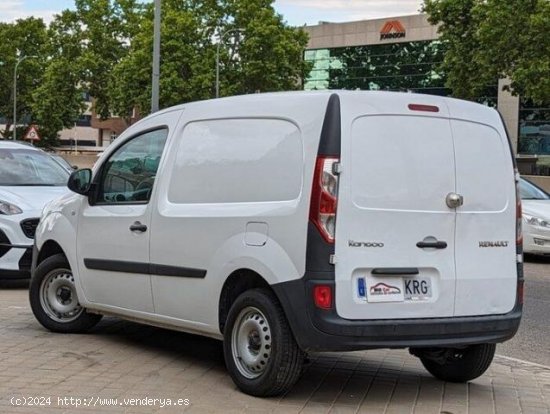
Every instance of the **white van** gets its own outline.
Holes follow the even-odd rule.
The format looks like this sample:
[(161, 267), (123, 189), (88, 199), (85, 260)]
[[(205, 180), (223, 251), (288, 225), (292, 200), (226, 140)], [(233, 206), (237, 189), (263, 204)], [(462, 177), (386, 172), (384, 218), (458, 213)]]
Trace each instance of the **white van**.
[(284, 393), (298, 380), (306, 351), (341, 351), (380, 348), (408, 348), (437, 379), (464, 382), (482, 375), (492, 361), (496, 344), (512, 338), (519, 326), (522, 309), (521, 215), (512, 154), (503, 122), (495, 110), (469, 102), (433, 96), (400, 93), (327, 91), (253, 95), (187, 104), (161, 111), (135, 124), (115, 141), (92, 170), (75, 171), (68, 184), (73, 193), (48, 205), (37, 229), (30, 297), (33, 312), (42, 325), (56, 332), (82, 332), (96, 324), (102, 315), (112, 315), (149, 324), (223, 339), (227, 369), (238, 387), (246, 393), (262, 396)]

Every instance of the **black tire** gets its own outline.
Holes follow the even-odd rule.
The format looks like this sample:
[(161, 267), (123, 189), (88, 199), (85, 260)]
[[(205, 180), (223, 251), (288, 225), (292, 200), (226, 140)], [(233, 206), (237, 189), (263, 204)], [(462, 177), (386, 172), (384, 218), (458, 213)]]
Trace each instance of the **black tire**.
[[(252, 289), (241, 294), (235, 301), (230, 309), (224, 331), (224, 351), (225, 363), (231, 377), (239, 389), (245, 393), (254, 396), (263, 397), (280, 395), (290, 390), (300, 376), (305, 355), (296, 343), (282, 308), (274, 294), (267, 289)], [(264, 316), (271, 334), (270, 345), (261, 344), (261, 346), (269, 346), (270, 354), (264, 365), (263, 370), (257, 378), (247, 378), (242, 372), (242, 362), (239, 369), (237, 360), (233, 355), (233, 337), (236, 324), (240, 323), (242, 314), (249, 309), (255, 309), (260, 311)], [(259, 323), (263, 323), (261, 316)]]
[[(87, 331), (97, 324), (103, 316), (89, 313), (83, 308), (80, 312), (76, 312), (73, 318), (67, 317), (67, 321), (63, 321), (61, 316), (58, 321), (52, 317), (46, 308), (42, 294), (43, 283), (53, 275), (57, 273), (70, 274), (72, 278), (70, 266), (64, 255), (58, 254), (46, 259), (38, 265), (32, 277), (29, 290), (30, 305), (34, 315), (41, 325), (53, 332), (64, 333), (82, 333)], [(76, 302), (79, 299), (75, 298)]]
[(444, 363), (433, 360), (420, 357), (422, 363), (427, 370), (435, 377), (441, 380), (450, 382), (461, 383), (470, 381), (484, 374), (492, 362), (496, 349), (496, 344), (481, 344), (470, 346), (464, 349), (458, 349), (450, 351)]

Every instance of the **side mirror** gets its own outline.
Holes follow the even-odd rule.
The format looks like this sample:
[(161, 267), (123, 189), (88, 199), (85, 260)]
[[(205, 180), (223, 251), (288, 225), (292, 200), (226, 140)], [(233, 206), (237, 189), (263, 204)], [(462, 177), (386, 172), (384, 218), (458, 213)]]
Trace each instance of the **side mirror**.
[(82, 169), (75, 171), (70, 175), (67, 186), (72, 191), (78, 194), (87, 195), (91, 187), (92, 171), (91, 169)]

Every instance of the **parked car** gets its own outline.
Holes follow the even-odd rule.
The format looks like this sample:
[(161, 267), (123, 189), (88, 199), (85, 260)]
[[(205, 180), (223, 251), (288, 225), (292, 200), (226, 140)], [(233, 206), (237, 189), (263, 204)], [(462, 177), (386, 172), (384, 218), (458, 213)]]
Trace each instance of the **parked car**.
[(305, 353), (312, 351), (346, 351), (377, 348), (408, 348), (436, 378), (463, 383), (482, 375), (490, 365), (497, 344), (513, 337), (519, 326), (522, 308), (521, 218), (513, 160), (504, 126), (497, 111), (474, 103), (426, 95), (373, 92), (326, 92), (253, 95), (187, 104), (161, 111), (128, 128), (106, 151), (92, 170), (78, 170), (68, 181), (73, 194), (47, 206), (37, 232), (30, 300), (34, 315), (43, 326), (55, 332), (82, 332), (94, 326), (104, 314), (222, 339), (228, 371), (240, 390), (259, 397), (287, 392), (300, 375)]
[(16, 142), (0, 141), (0, 279), (12, 279), (29, 278), (34, 234), (43, 206), (52, 199), (68, 192), (66, 185), (70, 173), (65, 169), (47, 153), (30, 145)]
[(78, 167), (76, 166), (71, 165), (66, 159), (59, 155), (54, 153), (49, 154), (49, 155), (71, 174), (74, 170), (78, 169)]
[(523, 249), (525, 253), (536, 254), (550, 254), (550, 195), (542, 189), (526, 179), (521, 178), (519, 188), (522, 201), (523, 219)]

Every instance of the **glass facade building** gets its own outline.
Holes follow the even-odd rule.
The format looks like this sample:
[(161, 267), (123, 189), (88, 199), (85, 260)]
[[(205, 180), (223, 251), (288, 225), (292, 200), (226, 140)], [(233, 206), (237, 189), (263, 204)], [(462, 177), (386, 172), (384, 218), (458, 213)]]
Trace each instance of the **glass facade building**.
[(521, 100), (519, 114), (519, 147), (518, 152), (522, 154), (541, 155), (550, 155), (550, 103), (546, 105), (536, 105), (529, 101)]
[[(338, 89), (351, 90), (383, 90), (411, 92), (453, 97), (453, 91), (445, 87), (447, 76), (441, 68), (446, 52), (446, 44), (440, 39), (437, 26), (432, 25), (425, 14), (417, 14), (376, 19), (336, 23), (324, 22), (303, 28), (309, 35), (309, 44), (303, 58), (312, 64), (312, 69), (304, 81), (304, 90)], [(533, 105), (514, 96), (504, 89), (510, 82), (506, 79), (497, 79), (485, 88), (474, 101), (499, 109), (508, 130), (513, 147), (519, 154), (538, 154), (537, 173), (545, 173), (538, 167), (546, 162), (550, 176), (550, 102), (546, 105)]]
[(356, 46), (328, 49), (309, 50), (305, 52), (305, 60), (313, 63), (313, 68), (305, 84), (305, 90), (324, 89), (337, 89), (386, 90), (403, 91), (412, 90), (440, 95), (448, 95), (449, 91), (445, 88), (443, 74), (436, 68), (443, 60), (445, 48), (440, 41), (434, 40), (363, 46)]
[[(446, 76), (440, 68), (446, 50), (444, 42), (437, 40), (428, 40), (360, 46), (306, 50), (305, 60), (313, 63), (313, 67), (304, 84), (304, 89), (309, 90), (337, 89), (358, 90), (377, 90), (406, 91), (444, 96), (452, 95), (452, 91), (445, 87)], [(496, 107), (498, 94), (498, 79), (493, 85), (488, 86), (484, 94), (477, 99), (478, 102), (491, 106)]]

